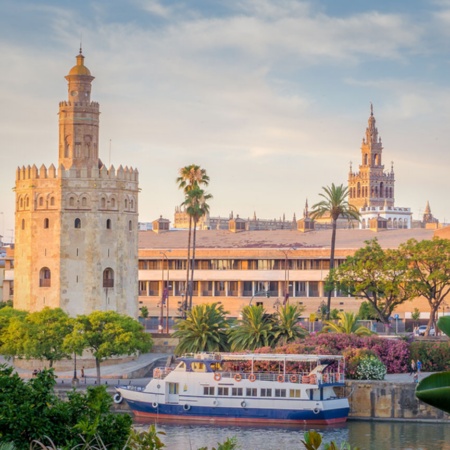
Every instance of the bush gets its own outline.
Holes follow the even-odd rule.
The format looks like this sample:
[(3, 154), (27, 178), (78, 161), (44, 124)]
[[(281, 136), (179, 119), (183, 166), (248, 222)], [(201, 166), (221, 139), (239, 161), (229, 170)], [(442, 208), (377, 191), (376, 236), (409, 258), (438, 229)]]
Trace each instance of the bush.
[(386, 368), (379, 358), (373, 355), (368, 355), (363, 357), (360, 361), (358, 366), (356, 370), (356, 378), (360, 380), (383, 380), (386, 374)]
[(343, 351), (343, 356), (345, 357), (346, 367), (346, 377), (349, 379), (359, 379), (357, 373), (358, 368), (362, 360), (370, 356), (376, 356), (371, 350), (365, 349), (349, 348)]
[(422, 363), (422, 371), (431, 372), (446, 371), (450, 369), (450, 349), (449, 342), (417, 341), (412, 342), (410, 347), (411, 353), (411, 358), (415, 360), (420, 360)]

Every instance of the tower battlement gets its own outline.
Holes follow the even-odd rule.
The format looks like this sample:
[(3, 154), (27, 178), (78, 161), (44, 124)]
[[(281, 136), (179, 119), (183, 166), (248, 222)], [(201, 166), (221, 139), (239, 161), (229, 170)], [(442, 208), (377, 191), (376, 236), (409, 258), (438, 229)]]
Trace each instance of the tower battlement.
[(107, 169), (105, 165), (98, 169), (91, 169), (87, 168), (77, 169), (74, 167), (67, 169), (60, 165), (58, 172), (53, 164), (52, 164), (47, 168), (44, 164), (38, 169), (36, 165), (18, 167), (16, 171), (16, 181), (46, 179), (56, 179), (60, 177), (66, 179), (87, 179), (92, 178), (109, 180), (137, 182), (139, 181), (139, 174), (138, 170), (131, 167), (120, 165), (117, 169), (112, 165)]
[(89, 106), (96, 109), (99, 109), (99, 104), (100, 103), (91, 101), (79, 102), (62, 101), (60, 102), (59, 103), (59, 107), (70, 107), (85, 106)]

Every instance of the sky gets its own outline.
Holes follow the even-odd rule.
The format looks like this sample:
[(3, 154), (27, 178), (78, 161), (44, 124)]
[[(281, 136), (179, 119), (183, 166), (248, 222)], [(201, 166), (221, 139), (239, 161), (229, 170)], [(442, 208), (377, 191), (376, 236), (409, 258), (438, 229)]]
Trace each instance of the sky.
[(139, 221), (152, 221), (161, 215), (173, 221), (174, 210), (184, 199), (175, 181), (181, 167), (195, 163), (206, 169), (211, 181), (207, 189), (213, 196), (210, 205), (212, 216), (228, 217), (231, 211), (243, 218), (256, 216), (265, 219), (301, 217), (306, 199), (310, 206), (320, 200), (319, 194), (325, 185), (347, 183), (350, 161), (355, 171), (361, 162), (360, 148), (372, 105), (384, 148), (383, 157), (386, 172), (394, 161), (396, 206), (411, 208), (414, 220), (420, 218), (428, 200), (433, 214), (442, 221), (450, 221), (449, 186), (450, 150), (450, 0), (367, 1), (363, 0), (82, 0), (1, 0), (0, 9), (0, 232), (9, 242), (14, 232), (14, 193), (15, 173), (17, 166), (58, 164), (58, 104), (68, 96), (65, 76), (74, 65), (81, 41), (86, 64), (94, 77), (91, 99), (100, 103), (100, 156), (103, 163), (136, 167), (140, 173)]

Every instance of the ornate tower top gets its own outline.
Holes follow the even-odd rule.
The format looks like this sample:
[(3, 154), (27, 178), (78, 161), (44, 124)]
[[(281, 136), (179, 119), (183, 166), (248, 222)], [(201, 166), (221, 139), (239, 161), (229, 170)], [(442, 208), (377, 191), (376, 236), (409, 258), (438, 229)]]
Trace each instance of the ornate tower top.
[(76, 57), (76, 65), (72, 67), (65, 78), (68, 82), (68, 101), (60, 102), (59, 115), (59, 163), (66, 169), (73, 167), (80, 169), (98, 169), (99, 161), (98, 149), (99, 137), (99, 105), (95, 102), (91, 102), (90, 97), (93, 78), (89, 69), (84, 64), (84, 58), (81, 47), (79, 53)]

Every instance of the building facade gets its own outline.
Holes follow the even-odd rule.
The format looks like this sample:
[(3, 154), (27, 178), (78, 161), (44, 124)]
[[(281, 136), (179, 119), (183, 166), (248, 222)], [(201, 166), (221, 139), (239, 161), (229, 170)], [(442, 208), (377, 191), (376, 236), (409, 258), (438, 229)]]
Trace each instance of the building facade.
[(99, 104), (90, 100), (93, 77), (85, 64), (81, 48), (75, 64), (66, 77), (68, 84), (68, 99), (59, 103), (59, 134), (58, 169), (54, 166), (24, 166), (17, 169), (15, 186), (16, 202), (15, 218), (16, 238), (14, 257), (14, 308), (32, 311), (39, 310), (46, 306), (62, 308), (71, 315), (87, 314), (95, 310), (111, 310), (137, 317), (138, 196), (138, 170), (126, 167), (105, 167), (99, 158)]

